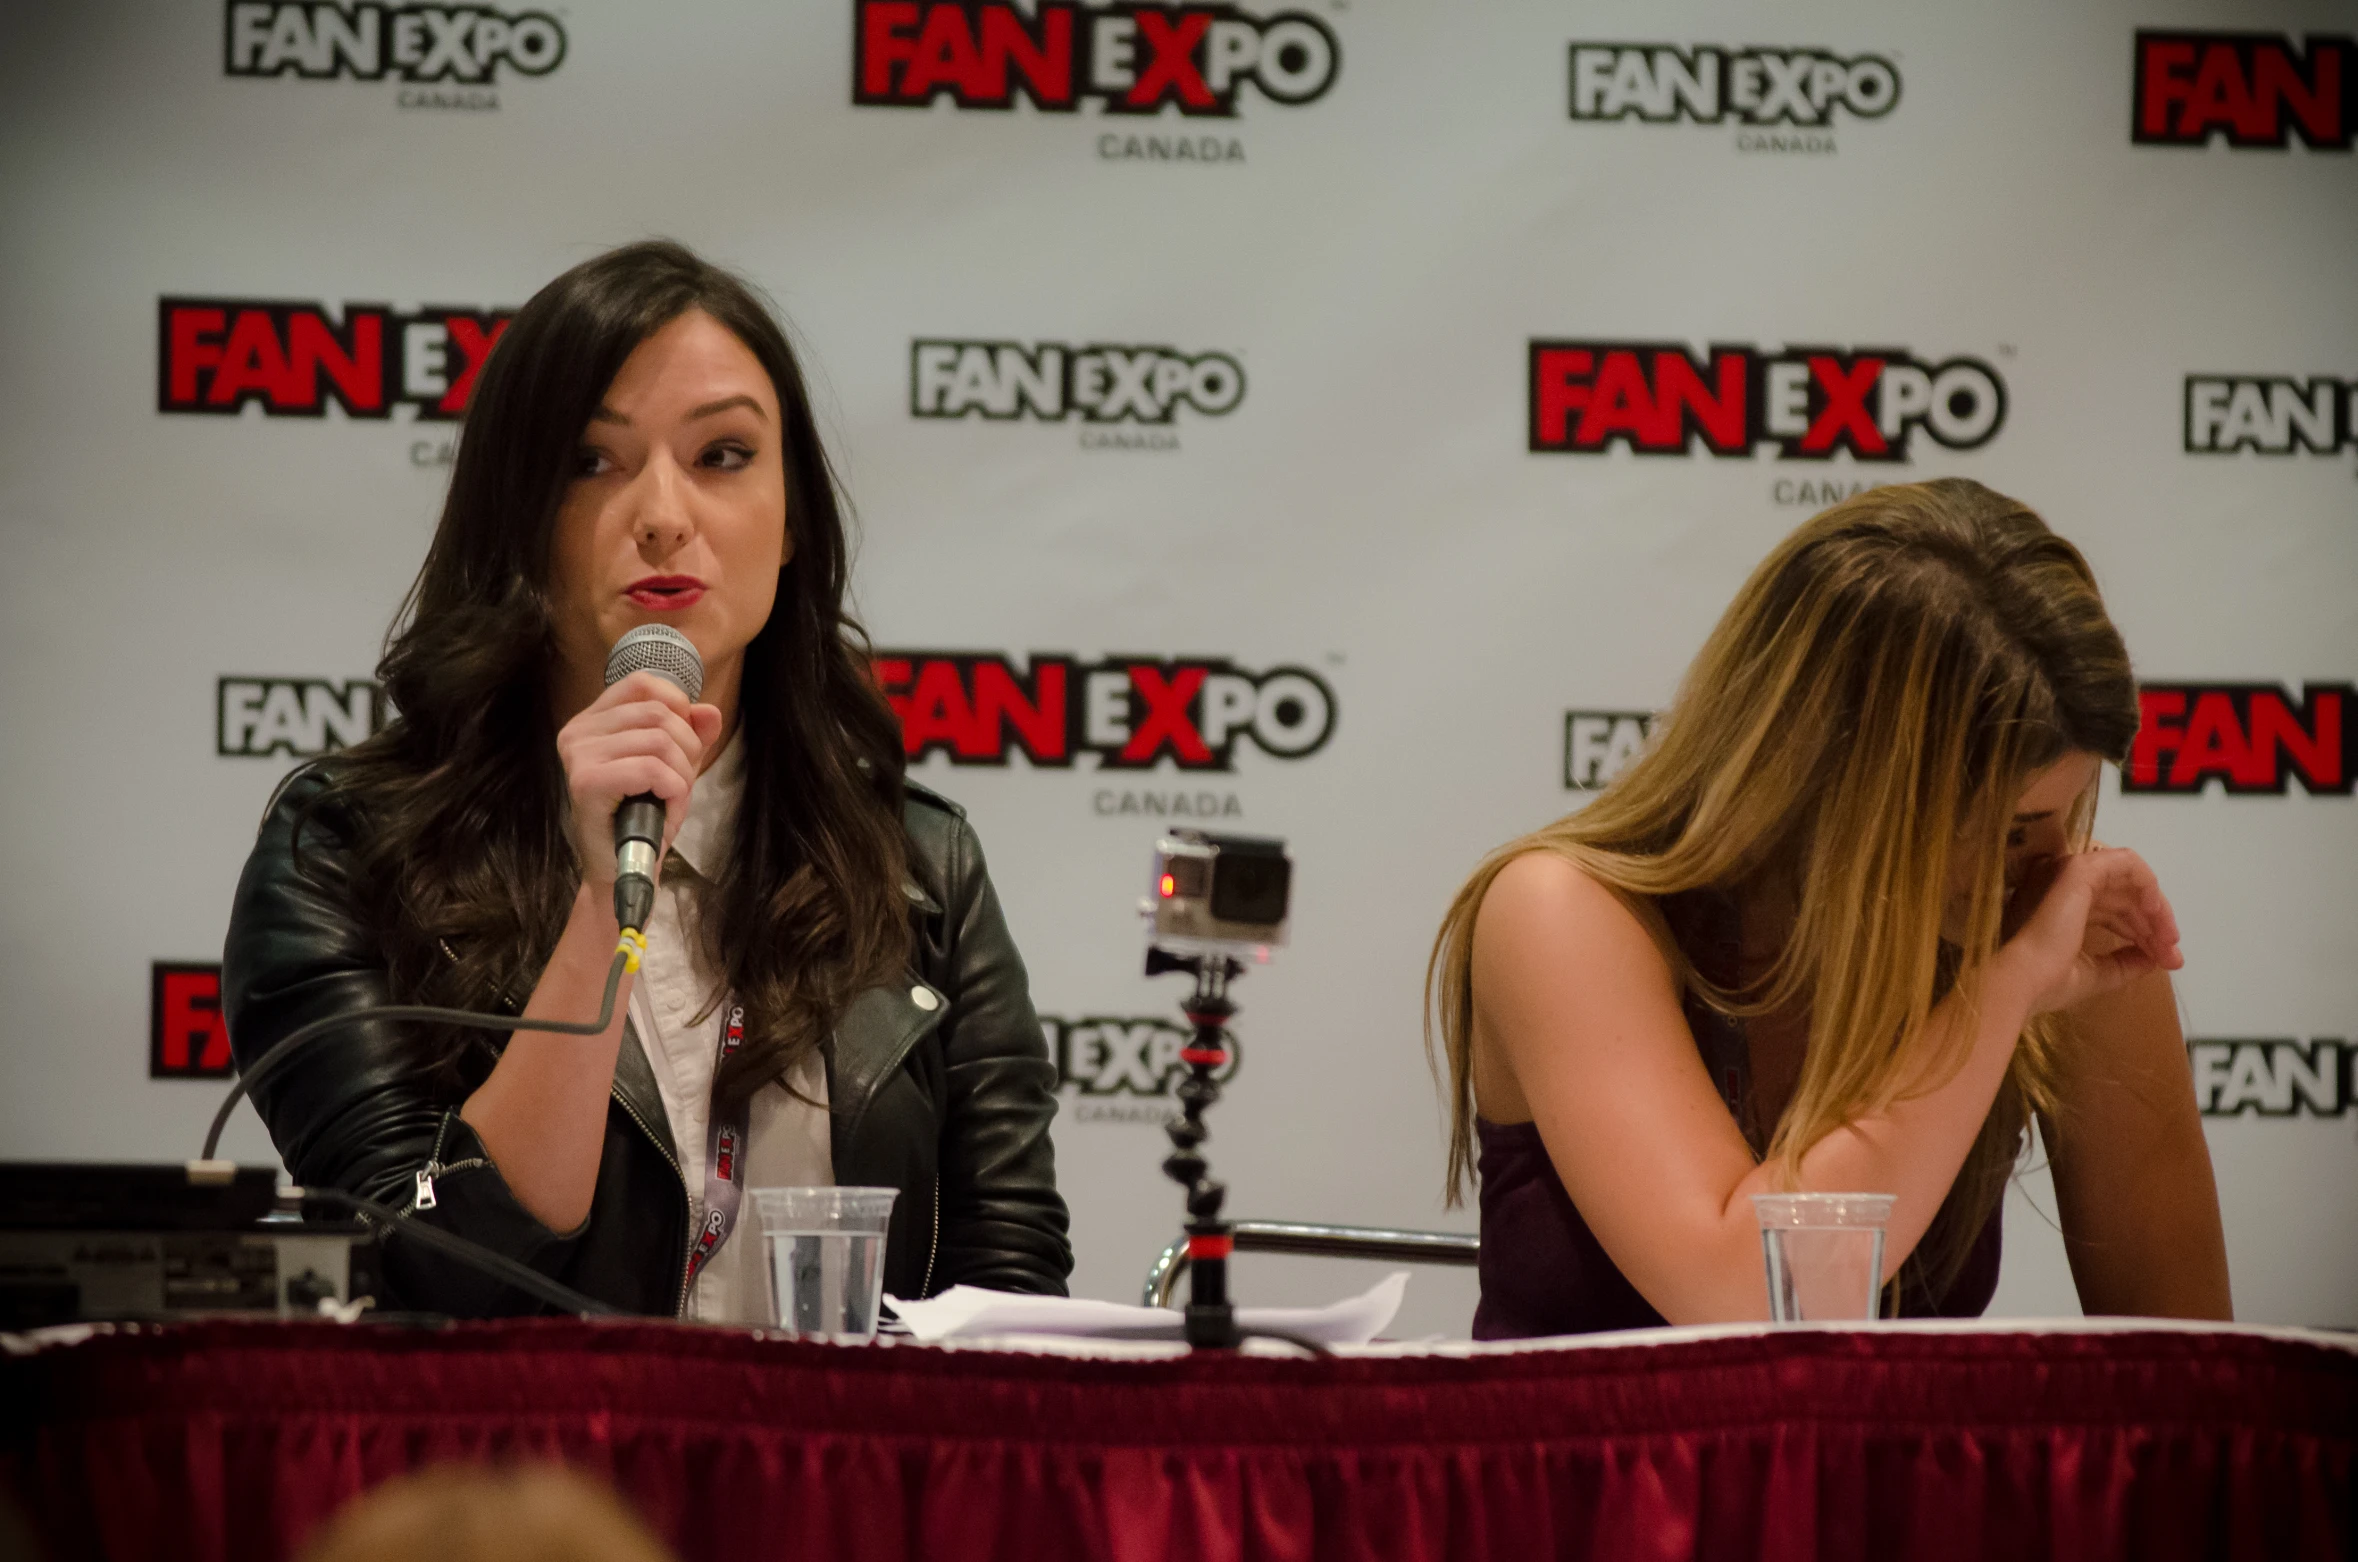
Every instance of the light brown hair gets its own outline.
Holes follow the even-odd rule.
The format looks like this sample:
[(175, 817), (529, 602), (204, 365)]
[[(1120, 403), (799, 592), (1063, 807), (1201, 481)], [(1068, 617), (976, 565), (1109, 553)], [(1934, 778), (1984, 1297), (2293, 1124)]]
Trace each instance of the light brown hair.
[[(2075, 750), (2123, 760), (2139, 720), (2130, 663), (2083, 556), (2026, 507), (1964, 478), (1870, 489), (1806, 521), (1753, 572), (1702, 648), (1644, 754), (1587, 807), (1493, 851), (1456, 895), (1437, 935), (1427, 973), (1427, 1049), (1446, 1059), (1451, 1126), (1446, 1189), (1453, 1205), (1474, 1173), (1472, 932), (1483, 898), (1500, 869), (1528, 851), (1555, 852), (1622, 896), (1646, 902), (1692, 890), (1775, 894), (1795, 907), (1792, 929), (1768, 968), (1735, 987), (1718, 986), (1673, 949), (1677, 977), (1717, 1011), (1740, 1018), (1793, 1009), (1809, 1014), (1809, 1040), (1799, 1079), (1766, 1149), (1783, 1178), (1826, 1135), (1905, 1094), (1934, 1087), (1963, 1065), (1965, 1029), (1946, 1057), (1924, 1055), (1930, 1011), (1946, 989), (1972, 1003), (1982, 969), (1998, 945), (2005, 902), (2004, 851), (2015, 800), (2031, 775)], [(2024, 1034), (1994, 1108), (1918, 1258), (1937, 1287), (1952, 1279), (2005, 1185), (2030, 1110), (2048, 1108), (2055, 1024), (2044, 1018)], [(1945, 945), (1940, 932), (1953, 878), (1971, 880), (1962, 945)], [(2074, 809), (2072, 840), (2086, 841), (2094, 794)]]
[(553, 1465), (490, 1469), (448, 1465), (400, 1476), (356, 1498), (325, 1525), (302, 1554), (302, 1562), (676, 1562), (674, 1556), (612, 1491), (583, 1475)]

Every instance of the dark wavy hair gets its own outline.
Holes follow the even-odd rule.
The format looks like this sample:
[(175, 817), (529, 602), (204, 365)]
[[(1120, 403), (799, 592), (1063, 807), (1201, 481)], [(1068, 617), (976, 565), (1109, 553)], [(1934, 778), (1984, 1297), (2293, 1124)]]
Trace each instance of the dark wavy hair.
[[(746, 1042), (714, 1082), (724, 1104), (743, 1099), (819, 1045), (856, 992), (897, 972), (909, 953), (908, 851), (900, 815), (905, 760), (897, 721), (870, 678), (868, 639), (845, 607), (849, 563), (843, 510), (796, 359), (777, 318), (750, 285), (673, 242), (633, 243), (581, 263), (545, 286), (518, 312), (487, 357), (467, 411), (447, 498), (424, 564), (389, 632), (378, 675), (398, 715), (383, 731), (334, 760), (315, 804), (352, 819), (352, 893), (388, 960), (396, 1001), (513, 1008), (530, 992), (562, 929), (579, 877), (562, 823), (567, 800), (550, 700), (553, 641), (548, 577), (555, 520), (591, 413), (634, 348), (671, 320), (700, 309), (733, 332), (765, 367), (780, 404), (791, 550), (770, 617), (746, 650), (738, 720), (745, 779), (733, 851), (703, 918), (712, 964), (747, 1012)], [(466, 1036), (455, 1031), (424, 1036), (427, 1061), (455, 1078), (465, 1073)]]

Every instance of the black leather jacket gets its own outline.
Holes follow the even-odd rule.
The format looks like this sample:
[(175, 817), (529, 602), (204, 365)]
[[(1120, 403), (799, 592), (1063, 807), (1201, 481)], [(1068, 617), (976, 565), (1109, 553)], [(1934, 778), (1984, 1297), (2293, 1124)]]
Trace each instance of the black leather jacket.
[[(898, 1188), (885, 1255), (885, 1291), (918, 1298), (957, 1283), (1061, 1295), (1071, 1268), (1066, 1209), (1055, 1188), (1050, 1137), (1055, 1081), (1025, 977), (971, 829), (957, 805), (912, 784), (903, 815), (910, 847), (913, 968), (905, 980), (858, 995), (824, 1048), (836, 1183)], [(636, 1031), (626, 1023), (613, 1083), (592, 1213), (577, 1231), (554, 1233), (520, 1205), (457, 1108), (490, 1066), (486, 1049), (467, 1084), (439, 1085), (420, 1071), (392, 1023), (363, 1021), (315, 1038), (261, 1086), (257, 1105), (290, 1172), (299, 1183), (349, 1190), (410, 1211), (429, 1181), (432, 1200), (417, 1216), (504, 1253), (567, 1285), (635, 1314), (676, 1315), (682, 1310), (691, 1208), (666, 1114)], [(296, 816), (324, 785), (316, 769), (298, 774), (272, 806), (239, 884), (224, 953), (221, 999), (237, 1060), (247, 1066), (281, 1036), (322, 1015), (394, 1002), (385, 967), (342, 893), (347, 821), (316, 807), (303, 826), (300, 872), (290, 847)], [(543, 1310), (534, 1298), (394, 1236), (385, 1247), (386, 1278), (400, 1305), (468, 1317)]]

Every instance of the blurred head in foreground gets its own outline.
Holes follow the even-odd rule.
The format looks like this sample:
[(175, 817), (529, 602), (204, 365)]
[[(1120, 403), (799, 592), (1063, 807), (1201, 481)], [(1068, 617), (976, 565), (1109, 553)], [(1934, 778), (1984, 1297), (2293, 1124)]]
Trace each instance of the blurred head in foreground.
[(675, 1558), (613, 1492), (598, 1482), (555, 1465), (496, 1469), (451, 1465), (398, 1477), (360, 1496), (328, 1522), (301, 1555), (303, 1562), (676, 1562)]

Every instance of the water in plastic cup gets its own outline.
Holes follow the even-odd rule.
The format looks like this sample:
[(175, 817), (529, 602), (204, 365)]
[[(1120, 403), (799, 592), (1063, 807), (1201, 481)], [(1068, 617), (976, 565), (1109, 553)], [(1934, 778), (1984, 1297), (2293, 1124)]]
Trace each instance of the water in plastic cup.
[(759, 1213), (770, 1268), (773, 1317), (780, 1328), (794, 1337), (838, 1343), (866, 1343), (876, 1334), (881, 1293), (882, 1265), (889, 1215), (897, 1190), (887, 1188), (813, 1187), (750, 1190)]
[(1888, 1194), (1757, 1194), (1753, 1200), (1761, 1228), (1771, 1320), (1776, 1323), (1870, 1321), (1878, 1315), (1887, 1221), (1894, 1198)]

